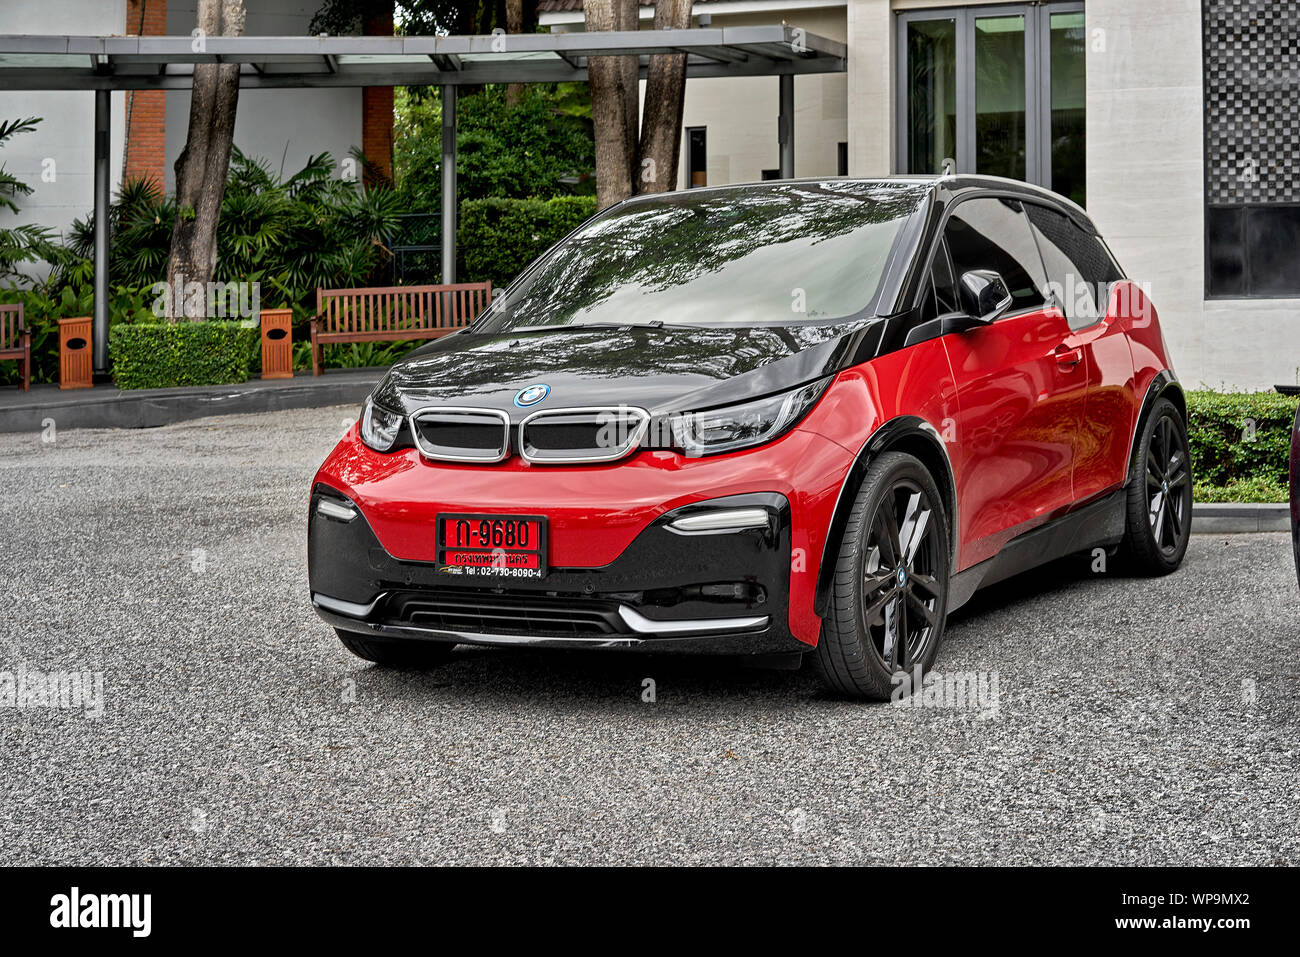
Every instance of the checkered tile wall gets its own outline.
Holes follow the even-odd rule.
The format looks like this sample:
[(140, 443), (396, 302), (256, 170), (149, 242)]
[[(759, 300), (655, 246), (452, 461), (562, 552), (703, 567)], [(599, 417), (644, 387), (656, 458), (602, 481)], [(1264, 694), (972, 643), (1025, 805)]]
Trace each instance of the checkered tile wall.
[(1207, 192), (1207, 204), (1218, 205), (1300, 203), (1300, 3), (1295, 0), (1205, 0), (1203, 5)]

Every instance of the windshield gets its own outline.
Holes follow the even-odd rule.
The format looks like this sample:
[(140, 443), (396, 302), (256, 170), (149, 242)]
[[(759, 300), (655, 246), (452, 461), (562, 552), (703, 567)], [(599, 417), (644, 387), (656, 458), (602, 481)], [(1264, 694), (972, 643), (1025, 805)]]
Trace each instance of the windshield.
[(846, 319), (873, 307), (887, 259), (904, 221), (918, 206), (925, 192), (914, 183), (833, 181), (825, 183), (788, 183), (719, 190), (682, 191), (619, 206), (589, 222), (553, 249), (485, 313), (479, 331), (494, 333), (535, 327), (658, 324), (739, 327)]

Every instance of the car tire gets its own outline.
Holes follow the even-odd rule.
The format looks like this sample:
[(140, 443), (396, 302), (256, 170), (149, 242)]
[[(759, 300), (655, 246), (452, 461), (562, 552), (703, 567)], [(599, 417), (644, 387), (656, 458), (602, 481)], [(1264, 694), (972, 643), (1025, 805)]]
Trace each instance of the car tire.
[(1139, 440), (1136, 461), (1126, 494), (1126, 528), (1121, 550), (1127, 567), (1137, 574), (1155, 576), (1168, 574), (1180, 566), (1189, 543), (1192, 512), (1192, 476), (1186, 427), (1182, 416), (1175, 405), (1167, 399), (1159, 399), (1152, 408)]
[(451, 659), (454, 644), (449, 642), (427, 641), (415, 639), (383, 639), (336, 629), (336, 633), (344, 646), (356, 656), (382, 666), (408, 668), (426, 668), (444, 664)]
[(930, 472), (916, 457), (900, 452), (886, 452), (873, 460), (855, 498), (835, 562), (828, 607), (812, 661), (824, 684), (833, 693), (863, 700), (888, 700), (912, 690), (910, 677), (919, 665), (922, 675), (932, 665), (943, 637), (948, 589), (950, 541), (940, 493)]

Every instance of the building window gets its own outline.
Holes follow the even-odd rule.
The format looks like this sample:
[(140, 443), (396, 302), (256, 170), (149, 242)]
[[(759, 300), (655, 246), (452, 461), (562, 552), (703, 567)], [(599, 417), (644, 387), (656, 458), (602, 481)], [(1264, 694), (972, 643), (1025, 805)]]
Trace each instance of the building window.
[(702, 187), (707, 185), (707, 144), (705, 127), (692, 127), (686, 129), (688, 149), (688, 186), (693, 187)]
[(1004, 176), (1045, 185), (1083, 205), (1085, 198), (1084, 169), (1084, 19), (1082, 2), (1062, 2), (909, 11), (897, 14), (898, 122), (897, 166), (900, 172), (935, 173), (948, 170)]
[(848, 176), (848, 146), (847, 142), (839, 142), (837, 145), (837, 176)]
[(1295, 12), (1268, 0), (1206, 0), (1203, 7), (1205, 151), (1205, 293), (1208, 298), (1300, 298), (1300, 184), (1295, 175), (1295, 161), (1300, 152), (1300, 93), (1294, 80)]

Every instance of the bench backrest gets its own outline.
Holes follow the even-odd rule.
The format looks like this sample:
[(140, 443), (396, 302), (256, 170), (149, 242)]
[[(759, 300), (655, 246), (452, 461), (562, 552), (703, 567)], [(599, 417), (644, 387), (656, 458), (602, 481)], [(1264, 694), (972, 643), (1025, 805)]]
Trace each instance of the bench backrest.
[(421, 329), (455, 328), (467, 325), (491, 302), (492, 287), (490, 282), (460, 284), (324, 290), (317, 290), (317, 317), (324, 333), (367, 333), (400, 332)]
[(0, 304), (0, 349), (11, 349), (18, 348), (21, 344), (21, 335), (20, 331), (23, 327), (23, 304)]

